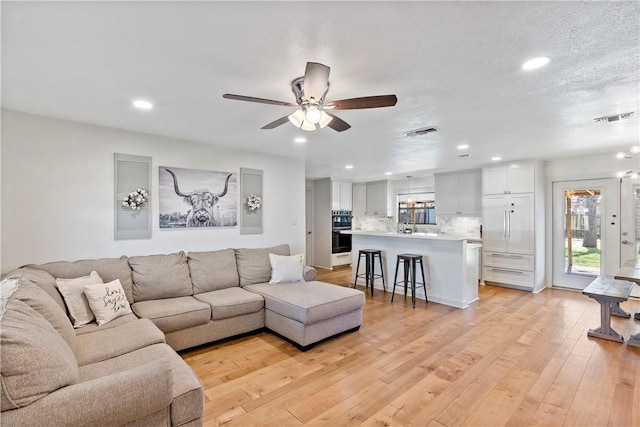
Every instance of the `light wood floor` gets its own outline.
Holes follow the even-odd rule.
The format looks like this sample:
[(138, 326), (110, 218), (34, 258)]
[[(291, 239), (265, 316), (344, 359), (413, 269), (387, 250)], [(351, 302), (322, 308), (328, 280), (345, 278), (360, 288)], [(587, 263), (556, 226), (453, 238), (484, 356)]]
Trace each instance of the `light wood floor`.
[[(586, 336), (587, 329), (599, 326), (598, 304), (577, 292), (552, 289), (536, 294), (482, 285), (479, 300), (465, 311), (419, 300), (414, 309), (400, 297), (391, 305), (390, 294), (376, 291), (374, 297), (367, 295), (363, 324), (358, 332), (346, 334), (322, 343), (305, 353), (270, 333), (261, 333), (183, 352), (183, 357), (201, 378), (206, 392), (205, 426), (266, 426), (458, 426), (640, 426), (640, 349)], [(348, 285), (351, 269), (343, 268), (333, 272), (319, 271), (319, 279), (342, 285)], [(640, 331), (640, 322), (628, 319), (613, 318), (613, 327), (625, 337)], [(636, 298), (621, 305), (628, 311), (640, 311), (640, 302)]]

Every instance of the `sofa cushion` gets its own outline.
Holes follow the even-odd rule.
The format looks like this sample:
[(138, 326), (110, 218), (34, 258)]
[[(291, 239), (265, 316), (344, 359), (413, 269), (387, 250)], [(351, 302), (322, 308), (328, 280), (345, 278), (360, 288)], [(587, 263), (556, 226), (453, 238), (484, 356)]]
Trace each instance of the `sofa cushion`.
[(165, 344), (154, 344), (121, 356), (81, 367), (80, 372), (80, 381), (87, 381), (106, 376), (144, 365), (150, 360), (165, 359), (169, 364), (172, 376), (173, 386), (172, 385), (171, 422), (172, 427), (185, 424), (190, 421), (201, 418), (204, 408), (204, 391), (200, 381), (193, 371), (172, 348)]
[(96, 319), (90, 307), (87, 299), (84, 293), (84, 285), (102, 284), (103, 282), (97, 272), (92, 271), (90, 275), (71, 279), (66, 279), (56, 278), (56, 282), (58, 289), (62, 295), (73, 323), (74, 328), (79, 328)]
[(203, 302), (197, 300), (192, 296), (136, 302), (132, 306), (134, 313), (139, 317), (151, 319), (155, 324), (159, 328), (165, 333), (207, 323), (211, 318), (211, 310), (209, 305)]
[(157, 255), (130, 257), (129, 261), (133, 274), (133, 292), (134, 302), (153, 300), (165, 298), (171, 298), (192, 295), (192, 286), (186, 254), (182, 251), (177, 253), (165, 255)]
[(250, 285), (244, 288), (262, 295), (265, 300), (265, 308), (304, 324), (310, 324), (364, 307), (365, 301), (364, 293), (358, 290), (322, 282), (313, 281), (302, 283), (260, 284)]
[(41, 315), (48, 321), (66, 342), (73, 351), (75, 349), (76, 341), (76, 336), (73, 328), (66, 314), (63, 310), (50, 296), (47, 292), (29, 280), (22, 278), (18, 280), (18, 288), (13, 297), (24, 302)]
[(95, 316), (96, 321), (98, 325), (103, 325), (118, 317), (128, 314), (132, 312), (130, 306), (123, 289), (118, 278), (114, 281), (100, 285), (84, 285), (84, 292), (90, 307)]
[(73, 352), (64, 340), (42, 316), (24, 302), (11, 297), (7, 303), (5, 312), (0, 320), (0, 369), (1, 373), (0, 384), (0, 406), (2, 411), (19, 408), (34, 402), (59, 388), (76, 383), (79, 378), (78, 366)]
[(188, 257), (188, 263), (192, 281), (194, 294), (239, 286), (239, 277), (237, 268), (235, 251), (232, 249), (224, 249), (226, 250), (202, 252), (189, 252)]
[(248, 248), (235, 249), (236, 258), (240, 282), (240, 286), (244, 286), (259, 283), (269, 282), (271, 275), (271, 265), (269, 259), (269, 253), (280, 255), (290, 255), (289, 246), (285, 244), (268, 248), (246, 249)]
[(46, 271), (56, 278), (72, 278), (89, 275), (91, 271), (96, 271), (105, 282), (109, 282), (119, 278), (129, 302), (133, 302), (133, 285), (131, 269), (129, 265), (127, 257), (122, 256), (118, 258), (109, 258), (82, 260), (71, 262), (62, 261), (58, 262), (53, 262), (40, 265), (28, 265), (27, 267)]
[(86, 325), (82, 328), (75, 329), (76, 336), (82, 335), (88, 333), (92, 333), (99, 330), (109, 329), (120, 325), (129, 322), (138, 320), (138, 318), (135, 314), (131, 313), (132, 314), (126, 314), (113, 320), (110, 322), (103, 325), (99, 325), (95, 322), (92, 322)]
[(194, 295), (195, 298), (211, 306), (211, 319), (216, 320), (223, 319), (256, 312), (263, 309), (264, 305), (264, 299), (258, 294), (247, 291), (239, 287), (233, 287)]
[(62, 297), (57, 288), (55, 278), (46, 271), (33, 268), (22, 267), (6, 274), (5, 277), (13, 277), (25, 279), (32, 282), (49, 294), (54, 301), (58, 304), (65, 313), (67, 309)]
[(164, 335), (160, 329), (149, 319), (138, 319), (135, 321), (126, 323), (112, 328), (100, 330), (89, 334), (83, 334), (77, 337), (77, 344), (75, 354), (79, 365), (81, 366), (119, 356), (153, 344), (164, 343), (165, 339)]

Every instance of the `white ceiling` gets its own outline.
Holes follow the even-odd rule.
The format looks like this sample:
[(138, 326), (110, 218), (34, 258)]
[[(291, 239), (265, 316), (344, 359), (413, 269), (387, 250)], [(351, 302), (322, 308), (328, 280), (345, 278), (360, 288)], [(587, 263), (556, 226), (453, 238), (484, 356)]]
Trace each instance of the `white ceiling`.
[[(633, 2), (143, 2), (1, 2), (2, 37), (2, 108), (240, 148), (305, 158), (308, 177), (375, 179), (389, 171), (397, 175), (470, 168), (489, 163), (492, 156), (502, 156), (503, 160), (564, 157), (592, 154), (610, 155), (640, 142), (640, 2)], [(396, 107), (336, 112), (353, 127), (341, 134), (327, 128), (309, 134), (287, 123), (273, 130), (259, 130), (263, 125), (292, 112), (293, 108), (224, 100), (224, 92), (295, 102), (289, 81), (302, 75), (307, 61), (321, 62), (331, 67), (328, 101), (370, 95), (397, 94)], [(544, 55), (551, 57), (550, 65), (528, 73), (519, 68), (527, 58)], [(597, 126), (591, 119), (635, 110), (634, 119)], [(146, 97), (157, 106), (150, 112), (135, 111), (129, 104), (134, 97)], [(408, 139), (402, 133), (428, 125), (439, 127), (438, 133)], [(471, 158), (460, 159), (456, 145), (469, 143)], [(293, 143), (294, 137), (303, 135), (309, 140), (303, 144)], [(343, 168), (348, 162), (355, 166), (351, 171)]]

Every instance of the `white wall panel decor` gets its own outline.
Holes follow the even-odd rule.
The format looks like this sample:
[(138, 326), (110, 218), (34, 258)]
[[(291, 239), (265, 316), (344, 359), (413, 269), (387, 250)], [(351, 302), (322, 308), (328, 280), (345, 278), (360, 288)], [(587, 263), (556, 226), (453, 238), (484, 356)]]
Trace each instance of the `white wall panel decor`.
[[(115, 223), (114, 228), (114, 238), (118, 240), (151, 238), (151, 210), (149, 198), (151, 179), (151, 158), (148, 157), (114, 153), (114, 174), (115, 178), (114, 193), (115, 197), (114, 216)], [(137, 210), (127, 206), (123, 206), (123, 201), (127, 199), (129, 195), (139, 189), (143, 190), (147, 195), (147, 201)]]
[[(240, 218), (241, 222), (240, 231), (241, 234), (262, 234), (263, 230), (262, 225), (262, 219), (264, 204), (262, 185), (263, 177), (263, 170), (244, 168), (240, 168), (240, 176), (241, 194), (240, 199), (241, 211)], [(260, 198), (262, 202), (260, 207), (254, 210), (250, 210), (248, 204), (248, 198), (253, 195)]]

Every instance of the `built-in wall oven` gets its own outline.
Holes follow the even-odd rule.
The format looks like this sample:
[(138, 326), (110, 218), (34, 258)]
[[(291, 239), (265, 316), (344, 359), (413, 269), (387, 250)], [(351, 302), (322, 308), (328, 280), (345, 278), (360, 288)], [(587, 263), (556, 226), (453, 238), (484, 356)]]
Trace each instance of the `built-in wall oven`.
[(336, 210), (332, 212), (332, 254), (340, 253), (351, 252), (351, 235), (340, 233), (344, 230), (351, 230), (352, 218), (352, 212), (344, 210)]

